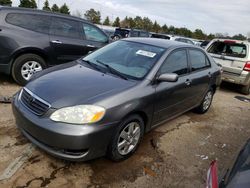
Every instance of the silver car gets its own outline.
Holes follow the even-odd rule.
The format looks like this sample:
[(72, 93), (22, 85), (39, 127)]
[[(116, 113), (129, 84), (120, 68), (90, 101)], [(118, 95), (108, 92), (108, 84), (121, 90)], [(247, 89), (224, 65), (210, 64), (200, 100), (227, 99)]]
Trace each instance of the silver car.
[(206, 48), (207, 52), (211, 55), (218, 64), (222, 65), (223, 69), (222, 80), (228, 82), (234, 83), (240, 85), (241, 85), (241, 92), (244, 94), (248, 95), (250, 92), (250, 55), (249, 51), (250, 43), (246, 41), (233, 40), (229, 39), (214, 39), (208, 44)]

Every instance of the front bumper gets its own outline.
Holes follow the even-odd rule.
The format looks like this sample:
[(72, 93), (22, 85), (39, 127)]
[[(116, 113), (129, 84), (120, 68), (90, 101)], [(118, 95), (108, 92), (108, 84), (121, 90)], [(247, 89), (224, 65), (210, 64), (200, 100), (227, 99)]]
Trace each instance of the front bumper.
[(53, 121), (49, 119), (49, 116), (43, 117), (36, 116), (20, 103), (17, 97), (15, 97), (12, 106), (13, 111), (16, 121), (18, 127), (24, 135), (26, 137), (33, 143), (50, 154), (57, 157), (68, 160), (75, 161), (84, 161), (104, 156), (106, 152), (108, 145), (118, 126), (119, 122), (116, 122), (105, 125), (74, 125), (62, 123), (58, 123)]
[(250, 73), (246, 71), (243, 71), (240, 75), (238, 74), (233, 73), (225, 71), (223, 71), (222, 78), (223, 81), (229, 82), (241, 85), (246, 85), (250, 84)]

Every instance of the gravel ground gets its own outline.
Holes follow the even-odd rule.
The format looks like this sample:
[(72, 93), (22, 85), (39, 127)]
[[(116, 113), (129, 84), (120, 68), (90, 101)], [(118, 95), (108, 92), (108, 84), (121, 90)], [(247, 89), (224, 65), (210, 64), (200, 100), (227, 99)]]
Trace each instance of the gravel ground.
[[(229, 166), (235, 156), (242, 146), (250, 136), (250, 102), (237, 99), (236, 96), (250, 97), (239, 94), (237, 88), (233, 85), (227, 84), (223, 84), (216, 94), (211, 109), (205, 115), (200, 115), (189, 112), (165, 124), (160, 126), (146, 134), (137, 152), (128, 160), (118, 163), (114, 163), (104, 158), (94, 160), (80, 163), (73, 163), (64, 161), (50, 156), (41, 150), (31, 145), (20, 133), (16, 127), (12, 113), (10, 104), (6, 104), (0, 103), (0, 177), (8, 172), (10, 177), (4, 180), (0, 180), (0, 187), (16, 187), (20, 188), (31, 187), (82, 187), (159, 187), (184, 188), (205, 187), (206, 172), (212, 159), (217, 159), (219, 163), (219, 173), (222, 174), (225, 168)], [(0, 75), (0, 97), (13, 95), (20, 87), (15, 84), (10, 78)]]

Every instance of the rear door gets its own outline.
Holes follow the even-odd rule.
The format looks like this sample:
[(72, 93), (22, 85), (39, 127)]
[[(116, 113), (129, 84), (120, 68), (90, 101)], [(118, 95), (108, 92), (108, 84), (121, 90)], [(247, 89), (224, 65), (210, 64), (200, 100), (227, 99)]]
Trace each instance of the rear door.
[(81, 23), (80, 28), (81, 34), (84, 40), (82, 43), (85, 47), (85, 54), (86, 54), (97, 49), (102, 47), (109, 43), (109, 38), (102, 30), (95, 26), (94, 25), (82, 22)]
[(214, 41), (207, 49), (207, 50), (217, 63), (221, 64), (225, 73), (231, 73), (240, 75), (244, 67), (247, 60), (248, 47), (249, 46), (243, 43), (237, 43), (236, 41), (226, 40), (224, 41)]
[(188, 50), (190, 65), (191, 72), (190, 77), (192, 88), (192, 99), (194, 99), (189, 102), (193, 103), (190, 105), (196, 105), (200, 103), (200, 102), (203, 98), (206, 92), (208, 91), (211, 79), (212, 74), (211, 69), (211, 64), (209, 60), (203, 51), (200, 50), (195, 48), (189, 48)]
[(56, 64), (69, 62), (77, 59), (84, 55), (86, 53), (85, 49), (85, 45), (82, 38), (80, 34), (80, 22), (75, 20), (68, 19), (57, 17), (52, 17), (52, 21), (50, 29), (50, 45), (52, 49), (53, 49), (55, 62)]

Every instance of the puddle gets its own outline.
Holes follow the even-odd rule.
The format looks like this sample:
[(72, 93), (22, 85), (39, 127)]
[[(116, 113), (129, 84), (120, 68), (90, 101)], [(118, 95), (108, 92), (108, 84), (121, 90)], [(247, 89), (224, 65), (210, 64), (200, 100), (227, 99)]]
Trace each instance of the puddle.
[[(70, 167), (71, 163), (66, 163), (64, 166), (54, 169), (51, 173), (49, 177), (37, 177), (32, 179), (27, 182), (26, 183), (24, 186), (18, 186), (15, 188), (26, 188), (30, 186), (30, 184), (34, 182), (34, 181), (38, 181), (41, 182), (40, 185), (40, 187), (48, 187), (48, 186), (51, 182), (52, 180), (56, 179), (56, 176), (59, 171), (67, 171)], [(35, 156), (36, 158), (38, 157), (36, 156)]]
[[(89, 163), (93, 171), (93, 175), (91, 178), (91, 184), (97, 186), (110, 186), (110, 183), (116, 183), (124, 181), (134, 182), (137, 178), (142, 176), (149, 171), (144, 169), (150, 169), (154, 163), (159, 163), (163, 162), (163, 159), (161, 153), (158, 149), (158, 140), (164, 133), (152, 131), (145, 135), (137, 151), (128, 159), (124, 161), (120, 162), (113, 162), (107, 159), (103, 158), (94, 160)], [(153, 172), (150, 173), (153, 174)]]
[(250, 98), (249, 98), (242, 96), (235, 96), (235, 98), (241, 101), (248, 103), (250, 103)]

